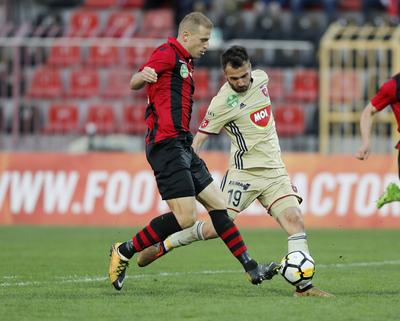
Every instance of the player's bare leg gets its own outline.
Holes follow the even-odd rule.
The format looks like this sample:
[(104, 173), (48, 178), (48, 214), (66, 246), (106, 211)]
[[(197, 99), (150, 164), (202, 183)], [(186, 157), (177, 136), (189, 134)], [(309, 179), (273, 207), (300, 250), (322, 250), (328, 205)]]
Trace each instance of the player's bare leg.
[(173, 249), (188, 245), (194, 242), (202, 240), (206, 240), (218, 238), (218, 235), (210, 219), (204, 221), (196, 221), (192, 227), (170, 235), (167, 239), (161, 242), (150, 247), (139, 253), (137, 257), (137, 262), (138, 266), (142, 267), (146, 266), (159, 258), (164, 255), (172, 251)]
[[(296, 203), (298, 201), (293, 197), (288, 197), (276, 202), (275, 207), (270, 210), (278, 212), (274, 215), (281, 226), (288, 234), (288, 253), (295, 251), (301, 251), (310, 254), (307, 240), (307, 236), (304, 227), (304, 221), (300, 209)], [(323, 291), (313, 285), (311, 281), (299, 287), (297, 287), (294, 296), (299, 297), (306, 296), (333, 297), (333, 295)], [(286, 207), (292, 203), (294, 206)]]
[[(164, 241), (154, 245), (146, 249), (140, 253), (137, 258), (137, 262), (138, 266), (143, 267), (148, 265), (171, 251), (175, 248), (188, 245), (199, 240), (207, 240), (217, 238), (219, 238), (210, 219), (206, 221), (197, 221), (192, 227), (173, 234)], [(247, 274), (253, 273), (254, 275), (250, 277), (250, 282), (252, 278), (257, 278), (260, 273), (263, 275), (263, 279), (272, 279), (273, 276), (277, 274), (278, 265), (273, 262), (268, 264), (259, 264), (258, 268)]]
[[(200, 193), (198, 198), (209, 212), (211, 219), (205, 222), (196, 222), (192, 228), (177, 233), (169, 237), (163, 242), (148, 249), (138, 256), (138, 266), (145, 266), (172, 250), (173, 248), (183, 246), (199, 240), (215, 238), (220, 236), (236, 258), (241, 262), (250, 280), (254, 284), (262, 283), (260, 282), (265, 279), (271, 279), (277, 272), (277, 264), (272, 262), (268, 264), (254, 264), (255, 261), (248, 256), (247, 251), (242, 240), (239, 232), (234, 224), (229, 218), (225, 210), (215, 210), (215, 208), (224, 207), (222, 195), (220, 190), (215, 185)], [(216, 195), (220, 195), (220, 198), (215, 198)]]

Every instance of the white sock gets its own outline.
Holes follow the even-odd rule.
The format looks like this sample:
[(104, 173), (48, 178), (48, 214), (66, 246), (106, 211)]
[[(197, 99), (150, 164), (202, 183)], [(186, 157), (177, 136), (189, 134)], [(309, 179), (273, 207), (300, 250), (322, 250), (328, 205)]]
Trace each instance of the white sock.
[(175, 233), (171, 235), (166, 239), (164, 240), (163, 245), (166, 251), (170, 251), (175, 248), (188, 245), (196, 241), (200, 240), (204, 240), (203, 232), (203, 228), (204, 222), (200, 221), (196, 221), (194, 225), (191, 227)]
[(307, 236), (305, 232), (300, 232), (302, 233), (297, 233), (292, 235), (288, 237), (288, 253), (295, 251), (302, 251), (308, 254), (309, 254), (309, 250), (307, 240)]
[[(308, 242), (307, 241), (307, 236), (305, 232), (300, 232), (302, 233), (297, 233), (292, 235), (288, 237), (288, 253), (295, 251), (302, 251), (308, 254), (309, 254)], [(301, 290), (311, 285), (313, 283), (310, 281), (305, 284), (299, 286), (297, 287)]]

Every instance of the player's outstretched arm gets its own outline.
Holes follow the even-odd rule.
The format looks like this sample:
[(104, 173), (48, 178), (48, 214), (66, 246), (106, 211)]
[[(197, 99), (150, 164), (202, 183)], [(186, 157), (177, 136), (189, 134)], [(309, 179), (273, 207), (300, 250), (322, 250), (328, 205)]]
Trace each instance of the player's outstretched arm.
[(130, 88), (133, 90), (138, 90), (144, 87), (146, 83), (153, 83), (157, 82), (158, 76), (157, 78), (157, 74), (153, 68), (149, 67), (146, 67), (142, 69), (144, 70), (138, 72), (133, 75), (130, 81)]
[(360, 127), (362, 140), (362, 145), (359, 149), (356, 154), (356, 158), (361, 159), (359, 160), (364, 160), (368, 159), (370, 152), (371, 147), (370, 144), (370, 139), (372, 124), (373, 116), (378, 112), (374, 106), (370, 103), (368, 103), (368, 104), (364, 109), (361, 115), (360, 123)]

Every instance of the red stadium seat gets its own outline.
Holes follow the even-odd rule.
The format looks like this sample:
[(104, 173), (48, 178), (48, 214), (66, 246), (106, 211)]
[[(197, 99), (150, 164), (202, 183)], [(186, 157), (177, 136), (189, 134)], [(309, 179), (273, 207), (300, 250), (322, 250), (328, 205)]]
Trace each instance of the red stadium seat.
[(129, 85), (132, 74), (131, 70), (125, 69), (111, 69), (107, 75), (106, 85), (102, 95), (107, 98), (119, 98), (131, 96), (132, 92)]
[(304, 133), (305, 129), (305, 118), (304, 111), (302, 107), (298, 105), (281, 105), (273, 109), (273, 112), (277, 131), (280, 136), (293, 136)]
[(285, 91), (284, 84), (284, 80), (283, 73), (281, 69), (270, 69), (266, 71), (269, 78), (269, 79), (267, 87), (268, 88), (268, 92), (273, 103), (278, 101), (281, 100), (284, 95)]
[(75, 104), (61, 104), (57, 103), (50, 106), (48, 113), (48, 122), (44, 130), (47, 133), (65, 133), (78, 130), (78, 119), (79, 121), (78, 112), (78, 106)]
[(72, 71), (71, 70), (69, 84), (70, 85), (68, 95), (75, 97), (89, 97), (98, 95), (99, 91), (100, 84), (99, 75), (95, 69), (77, 69)]
[(56, 46), (51, 47), (49, 57), (48, 63), (52, 65), (63, 66), (67, 66), (76, 65), (81, 63), (81, 58), (80, 47), (76, 46), (54, 45)]
[(124, 7), (136, 8), (140, 9), (143, 8), (144, 4), (145, 4), (145, 0), (120, 0), (120, 5), (122, 5)]
[(87, 37), (98, 36), (100, 29), (100, 21), (99, 17), (97, 13), (92, 11), (76, 11), (72, 13), (70, 23), (70, 30), (67, 36), (74, 37)]
[(137, 36), (147, 38), (165, 38), (174, 33), (174, 22), (173, 11), (169, 9), (157, 9), (146, 11), (143, 16), (143, 22)]
[(147, 62), (155, 48), (153, 47), (143, 47), (139, 46), (141, 47), (127, 47), (125, 51), (125, 63), (132, 67), (137, 68), (141, 67), (143, 64)]
[(329, 84), (330, 92), (330, 98), (333, 103), (351, 103), (354, 101), (359, 101), (362, 97), (362, 86), (363, 86), (361, 78), (357, 71), (351, 70), (336, 70), (331, 73), (330, 78), (330, 86)]
[(120, 5), (119, 4), (119, 0), (86, 0), (84, 1), (84, 5), (85, 7), (100, 8), (106, 8), (116, 6)]
[(209, 98), (211, 94), (209, 86), (210, 81), (209, 70), (206, 68), (199, 68), (195, 70), (193, 74), (195, 87), (194, 97), (193, 97), (195, 100), (200, 99), (204, 99)]
[(347, 11), (358, 11), (362, 10), (363, 4), (362, 5), (362, 0), (339, 0), (338, 3), (338, 8), (339, 6), (340, 10)]
[(137, 21), (136, 16), (130, 12), (122, 11), (118, 12), (115, 12), (109, 15), (106, 25), (104, 36), (109, 37), (130, 37), (136, 31), (137, 27)]
[(116, 131), (116, 120), (114, 110), (112, 104), (97, 104), (89, 106), (88, 112), (86, 120), (86, 124), (94, 124), (96, 127), (96, 133), (110, 133)]
[(119, 63), (120, 62), (119, 55), (119, 51), (117, 47), (112, 46), (100, 45), (95, 45), (97, 46), (93, 46), (89, 47), (88, 59), (87, 62), (89, 65), (108, 66), (112, 66)]
[(146, 131), (145, 117), (145, 113), (147, 106), (146, 101), (131, 104), (124, 106), (123, 113), (123, 121), (122, 130), (125, 132), (135, 134), (144, 134)]
[(27, 95), (32, 97), (39, 98), (56, 98), (60, 97), (63, 93), (63, 88), (60, 71), (58, 69), (46, 67), (41, 67), (36, 69), (31, 80)]
[(317, 100), (318, 92), (318, 78), (317, 71), (312, 69), (308, 70), (296, 70), (294, 73), (293, 85), (292, 92), (288, 96), (288, 98), (294, 100), (304, 102), (314, 102)]

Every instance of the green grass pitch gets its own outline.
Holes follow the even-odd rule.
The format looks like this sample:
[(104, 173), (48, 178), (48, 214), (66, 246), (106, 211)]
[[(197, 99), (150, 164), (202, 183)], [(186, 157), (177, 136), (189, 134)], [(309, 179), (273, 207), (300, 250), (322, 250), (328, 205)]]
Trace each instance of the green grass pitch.
[[(119, 293), (113, 289), (107, 280), (108, 253), (111, 242), (128, 240), (135, 230), (127, 228), (38, 227), (22, 226), (18, 227), (2, 226), (0, 230), (0, 320), (5, 321), (41, 320), (90, 321), (114, 320), (123, 321), (193, 320), (228, 321), (280, 320), (335, 321), (341, 320), (384, 321), (400, 320), (400, 230), (310, 230), (308, 234), (311, 251), (317, 263), (317, 272), (314, 279), (315, 285), (336, 295), (333, 299), (292, 297), (293, 288), (279, 276), (258, 286), (253, 286), (246, 280), (239, 264), (229, 253), (221, 241), (217, 240), (197, 243), (174, 251), (147, 268), (138, 268), (132, 260), (123, 290)], [(252, 256), (260, 261), (279, 260), (286, 252), (286, 237), (281, 230), (243, 230), (242, 232)]]

